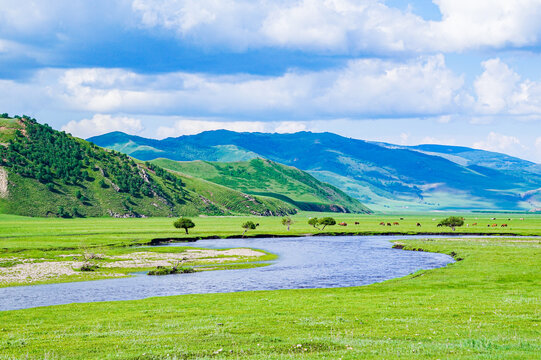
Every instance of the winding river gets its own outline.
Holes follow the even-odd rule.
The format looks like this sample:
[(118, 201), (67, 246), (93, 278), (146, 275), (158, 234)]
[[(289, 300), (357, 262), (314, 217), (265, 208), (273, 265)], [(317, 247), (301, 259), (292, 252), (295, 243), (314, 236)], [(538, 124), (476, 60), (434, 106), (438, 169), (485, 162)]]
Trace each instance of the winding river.
[(172, 244), (161, 246), (188, 246), (218, 249), (222, 248), (245, 247), (267, 250), (280, 256), (270, 266), (248, 269), (214, 271), (164, 276), (148, 276), (140, 274), (133, 277), (125, 278), (55, 284), (0, 288), (0, 310), (11, 310), (53, 305), (88, 302), (141, 299), (150, 297), (189, 294), (235, 292), (240, 291), (315, 288), (346, 287), (365, 285), (407, 275), (421, 269), (431, 269), (441, 267), (453, 262), (452, 258), (443, 254), (407, 251), (392, 248), (391, 240), (422, 238), (427, 236), (339, 236), (335, 237), (314, 236), (294, 238), (221, 239)]

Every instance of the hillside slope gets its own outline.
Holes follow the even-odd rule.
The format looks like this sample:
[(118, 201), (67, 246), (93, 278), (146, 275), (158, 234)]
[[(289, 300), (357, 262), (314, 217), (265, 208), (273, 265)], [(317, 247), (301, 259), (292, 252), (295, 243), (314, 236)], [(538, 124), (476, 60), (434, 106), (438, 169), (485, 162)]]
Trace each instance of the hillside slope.
[(295, 212), (294, 207), (280, 200), (249, 195), (203, 180), (171, 173), (155, 165), (139, 163), (126, 155), (113, 151), (108, 151), (88, 142), (54, 130), (48, 126), (39, 124), (33, 119), (25, 117), (16, 119), (2, 119), (0, 133), (0, 212), (23, 215), (72, 217), (87, 216), (107, 216), (124, 217), (196, 215), (200, 214), (217, 215), (251, 214), (260, 215), (281, 215)]
[(99, 145), (110, 148), (118, 148), (131, 141), (138, 146), (151, 146), (156, 152), (136, 153), (129, 154), (147, 160), (160, 157), (184, 161), (194, 159), (216, 161), (218, 152), (229, 146), (246, 156), (250, 154), (295, 167), (308, 172), (316, 178), (335, 186), (373, 209), (414, 210), (531, 210), (541, 207), (539, 196), (531, 191), (541, 188), (541, 169), (536, 164), (501, 154), (485, 152), (468, 148), (449, 150), (426, 145), (415, 148), (370, 142), (342, 137), (335, 134), (302, 132), (290, 134), (239, 133), (222, 130), (205, 132), (196, 135), (154, 140), (134, 137), (119, 133), (113, 133), (88, 139)]
[(323, 183), (312, 176), (298, 169), (280, 164), (269, 160), (255, 159), (244, 162), (235, 162), (231, 163), (198, 161), (186, 162), (179, 162), (167, 159), (156, 159), (152, 163), (165, 168), (223, 185), (245, 193), (256, 195), (262, 195), (283, 200), (302, 210), (311, 211), (324, 211), (367, 213), (371, 211), (359, 202), (333, 186)]

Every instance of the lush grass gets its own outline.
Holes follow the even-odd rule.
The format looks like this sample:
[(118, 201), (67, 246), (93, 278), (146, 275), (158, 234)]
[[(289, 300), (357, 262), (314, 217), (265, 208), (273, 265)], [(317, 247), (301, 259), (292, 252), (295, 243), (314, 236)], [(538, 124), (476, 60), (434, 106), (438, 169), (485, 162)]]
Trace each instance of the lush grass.
[(350, 212), (371, 212), (364, 205), (333, 186), (323, 183), (307, 173), (295, 168), (267, 160), (259, 159), (253, 159), (249, 161), (224, 163), (220, 162), (195, 161), (187, 162), (180, 162), (167, 159), (155, 159), (152, 163), (167, 169), (200, 178), (246, 193), (273, 197), (290, 203), (301, 210), (324, 211), (342, 211), (346, 209)]
[(454, 252), (464, 260), (440, 269), (420, 272), (403, 278), (358, 288), (246, 292), (242, 293), (175, 296), (132, 301), (65, 305), (0, 313), (0, 359), (16, 358), (125, 359), (152, 359), (171, 358), (184, 359), (227, 358), (270, 359), (302, 358), (307, 359), (435, 358), (530, 359), (538, 358), (540, 351), (541, 323), (540, 244), (539, 240), (497, 239), (476, 240), (406, 241), (407, 247), (447, 253)]
[[(0, 215), (0, 253), (34, 250), (69, 249), (76, 249), (82, 246), (90, 247), (99, 246), (121, 246), (143, 244), (157, 238), (175, 238), (180, 239), (213, 236), (226, 237), (241, 236), (244, 229), (240, 226), (248, 219), (260, 224), (259, 228), (247, 232), (245, 236), (253, 236), (265, 234), (290, 235), (348, 233), (355, 234), (378, 234), (399, 233), (404, 234), (427, 233), (448, 233), (453, 232), (448, 228), (436, 228), (438, 221), (449, 214), (439, 214), (377, 215), (301, 213), (292, 217), (294, 222), (289, 233), (279, 217), (199, 217), (193, 218), (196, 225), (187, 236), (183, 230), (178, 230), (173, 227), (173, 218), (120, 219), (108, 218), (63, 219), (53, 218), (33, 218), (8, 215)], [(462, 214), (470, 225), (477, 222), (477, 226), (457, 228), (456, 233), (467, 233), (533, 235), (541, 235), (541, 216), (525, 214)], [(348, 223), (347, 227), (337, 226), (328, 227), (323, 231), (317, 230), (306, 223), (310, 216), (328, 216), (334, 216), (338, 222), (344, 221)], [(380, 222), (400, 222), (398, 226), (379, 226)], [(500, 228), (501, 223), (508, 223), (508, 228)], [(494, 228), (486, 226), (490, 224), (499, 224)], [(423, 226), (417, 227), (418, 221)], [(361, 224), (355, 225), (355, 220)]]

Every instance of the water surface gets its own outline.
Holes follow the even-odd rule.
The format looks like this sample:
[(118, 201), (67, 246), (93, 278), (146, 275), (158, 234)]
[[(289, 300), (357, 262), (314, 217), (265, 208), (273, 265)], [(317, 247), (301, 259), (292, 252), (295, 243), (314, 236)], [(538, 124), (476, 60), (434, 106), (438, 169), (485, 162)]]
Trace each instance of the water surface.
[(426, 238), (426, 236), (343, 236), (332, 237), (313, 236), (296, 238), (221, 239), (172, 244), (163, 246), (188, 246), (218, 249), (222, 248), (245, 247), (261, 249), (280, 255), (270, 266), (248, 269), (213, 271), (163, 276), (138, 275), (134, 277), (81, 282), (0, 288), (0, 310), (9, 310), (71, 303), (141, 299), (150, 297), (189, 294), (235, 292), (239, 291), (314, 288), (347, 287), (365, 285), (407, 275), (421, 269), (431, 269), (441, 267), (453, 261), (451, 257), (443, 254), (407, 251), (392, 248), (390, 240), (418, 238)]

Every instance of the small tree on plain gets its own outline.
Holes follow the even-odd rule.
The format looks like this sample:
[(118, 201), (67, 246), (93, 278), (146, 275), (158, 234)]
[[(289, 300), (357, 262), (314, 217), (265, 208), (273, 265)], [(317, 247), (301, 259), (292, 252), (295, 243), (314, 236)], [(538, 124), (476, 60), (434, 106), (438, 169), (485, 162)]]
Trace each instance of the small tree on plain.
[(250, 221), (246, 221), (246, 222), (242, 224), (242, 228), (244, 228), (244, 233), (243, 231), (242, 236), (249, 230), (255, 230), (259, 224), (255, 224), (254, 222)]
[(308, 224), (319, 230), (319, 227), (316, 225), (319, 225), (319, 219), (317, 217), (313, 217), (308, 220)]
[(194, 222), (191, 219), (182, 217), (178, 219), (173, 223), (173, 224), (175, 228), (179, 229), (181, 228), (185, 229), (186, 234), (190, 233), (188, 231), (189, 228), (194, 228), (195, 226)]
[(290, 229), (290, 226), (294, 223), (292, 219), (288, 216), (287, 217), (283, 217), (281, 223), (283, 224), (281, 225), (287, 226), (287, 231), (291, 230)]
[(336, 225), (336, 221), (334, 218), (330, 217), (326, 217), (319, 219), (319, 221), (318, 221), (320, 225), (323, 225), (323, 228), (320, 230), (324, 230), (326, 226), (331, 226)]
[(451, 216), (447, 218), (440, 221), (438, 225), (450, 227), (454, 232), (455, 228), (455, 227), (459, 227), (464, 225), (464, 219), (460, 217), (456, 216)]

